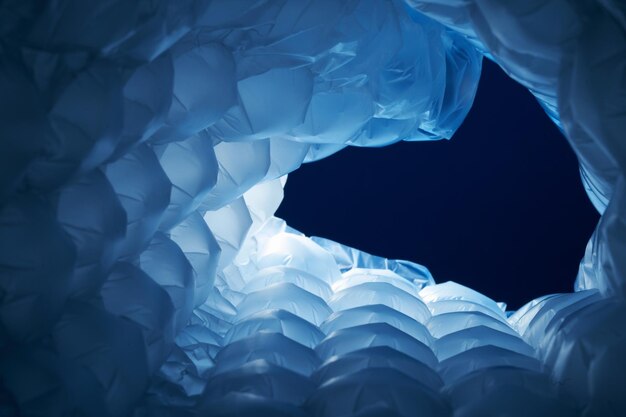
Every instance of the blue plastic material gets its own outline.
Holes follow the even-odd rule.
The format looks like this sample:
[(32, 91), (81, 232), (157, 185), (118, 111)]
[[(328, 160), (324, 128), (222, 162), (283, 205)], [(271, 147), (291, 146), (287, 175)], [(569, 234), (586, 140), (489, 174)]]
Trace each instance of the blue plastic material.
[[(133, 2), (120, 0), (2, 1), (0, 9), (0, 416), (87, 416), (91, 417), (306, 416), (352, 417), (397, 416), (549, 416), (616, 417), (626, 415), (626, 338), (622, 324), (626, 313), (626, 100), (626, 8), (616, 0), (577, 2), (565, 0), (502, 1), (496, 0), (162, 0)], [(272, 216), (281, 202), (287, 173), (350, 146), (378, 147), (396, 142), (450, 138), (468, 113), (475, 95), (483, 56), (500, 64), (508, 74), (530, 90), (576, 151), (585, 190), (602, 217), (582, 259), (573, 293), (543, 296), (514, 312), (489, 297), (452, 282), (436, 284), (427, 267), (406, 261), (384, 259), (323, 238), (309, 238)]]

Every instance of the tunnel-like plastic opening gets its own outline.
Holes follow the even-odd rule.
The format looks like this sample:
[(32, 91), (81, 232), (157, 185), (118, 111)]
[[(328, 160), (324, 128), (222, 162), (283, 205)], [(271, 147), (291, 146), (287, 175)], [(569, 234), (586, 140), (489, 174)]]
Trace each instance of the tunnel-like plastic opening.
[[(30, 416), (197, 416), (201, 415), (344, 416), (480, 416), (497, 415), (620, 416), (626, 408), (621, 390), (626, 384), (623, 331), (625, 260), (624, 150), (623, 141), (626, 53), (624, 8), (611, 0), (590, 4), (538, 0), (524, 5), (483, 0), (451, 2), (395, 0), (236, 1), (68, 2), (16, 2), (0, 5), (0, 75), (3, 143), (0, 171), (0, 414)], [(398, 141), (424, 141), (451, 137), (472, 105), (483, 56), (493, 59), (534, 94), (576, 151), (587, 193), (602, 216), (581, 263), (574, 293), (542, 296), (513, 313), (482, 294), (452, 282), (436, 284), (424, 265), (374, 256), (326, 239), (307, 237), (272, 216), (281, 201), (286, 174), (350, 145), (378, 147)]]

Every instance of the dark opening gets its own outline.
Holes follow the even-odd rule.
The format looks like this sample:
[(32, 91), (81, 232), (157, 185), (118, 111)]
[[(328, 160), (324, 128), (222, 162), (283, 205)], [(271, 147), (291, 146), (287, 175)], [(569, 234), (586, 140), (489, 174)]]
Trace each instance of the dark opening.
[(475, 103), (465, 122), (451, 141), (404, 143), (373, 149), (351, 147), (321, 161), (305, 165), (288, 177), (284, 200), (276, 215), (306, 234), (326, 237), (373, 254), (394, 259), (406, 259), (428, 266), (437, 282), (452, 280), (477, 290), (515, 309), (534, 298), (550, 293), (571, 291), (585, 246), (599, 218), (585, 194), (580, 179), (576, 158), (568, 143), (527, 90), (506, 76), (498, 66), (485, 60)]

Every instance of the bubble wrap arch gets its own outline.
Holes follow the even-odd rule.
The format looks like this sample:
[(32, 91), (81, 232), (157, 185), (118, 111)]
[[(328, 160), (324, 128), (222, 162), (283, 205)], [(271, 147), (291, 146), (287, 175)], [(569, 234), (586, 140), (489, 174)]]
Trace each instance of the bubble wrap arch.
[[(0, 155), (0, 414), (11, 416), (416, 416), (625, 416), (626, 335), (623, 326), (626, 267), (626, 149), (621, 137), (626, 129), (626, 8), (617, 0), (534, 0), (527, 2), (483, 0), (316, 0), (48, 1), (0, 1), (0, 129), (3, 139)], [(453, 282), (436, 284), (425, 266), (377, 257), (323, 238), (305, 236), (274, 217), (288, 172), (349, 146), (381, 146), (401, 140), (433, 140), (452, 137), (472, 105), (483, 55), (495, 61), (535, 95), (577, 152), (587, 193), (602, 217), (583, 257), (573, 293), (544, 296), (513, 312), (485, 296)]]

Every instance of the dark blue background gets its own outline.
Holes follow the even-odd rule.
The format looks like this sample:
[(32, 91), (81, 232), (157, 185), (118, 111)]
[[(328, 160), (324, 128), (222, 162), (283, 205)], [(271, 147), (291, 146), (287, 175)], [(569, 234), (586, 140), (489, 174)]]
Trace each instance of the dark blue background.
[(549, 119), (529, 92), (508, 77), (494, 64), (485, 60), (477, 95), (473, 107), (464, 123), (451, 141), (400, 143), (383, 148), (348, 148), (324, 160), (303, 166), (289, 176), (284, 200), (276, 215), (306, 234), (326, 237), (371, 253), (390, 258), (412, 260), (428, 267), (438, 282), (453, 280), (476, 289), (514, 309), (535, 297), (549, 293), (571, 291), (586, 243), (599, 217), (583, 191), (575, 156), (565, 139)]

